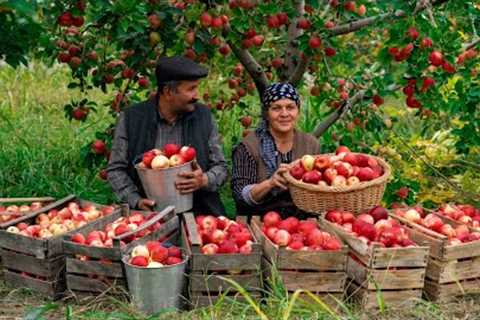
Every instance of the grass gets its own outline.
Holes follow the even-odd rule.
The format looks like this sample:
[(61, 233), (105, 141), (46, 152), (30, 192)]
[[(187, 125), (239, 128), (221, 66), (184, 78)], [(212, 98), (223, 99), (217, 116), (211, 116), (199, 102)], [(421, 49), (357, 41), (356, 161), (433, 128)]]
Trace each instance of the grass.
[[(89, 115), (90, 119), (86, 123), (70, 122), (64, 118), (63, 105), (74, 99), (82, 98), (78, 92), (67, 89), (68, 70), (58, 67), (49, 68), (41, 64), (35, 64), (28, 68), (15, 69), (0, 65), (0, 139), (0, 197), (27, 196), (53, 196), (59, 198), (71, 193), (77, 194), (82, 198), (101, 203), (109, 203), (116, 200), (108, 184), (97, 177), (97, 170), (88, 169), (83, 166), (80, 148), (93, 139), (96, 131), (105, 129), (113, 120), (104, 107), (97, 113)], [(162, 314), (150, 319), (289, 319), (386, 319), (475, 319), (480, 311), (478, 298), (470, 297), (448, 304), (436, 304), (421, 300), (412, 307), (392, 310), (387, 307), (383, 312), (367, 312), (356, 305), (342, 303), (330, 312), (321, 301), (305, 302), (286, 292), (280, 282), (274, 281), (271, 285), (271, 290), (261, 301), (251, 300), (246, 303), (234, 303), (226, 299), (210, 307), (179, 314)], [(90, 301), (74, 301), (70, 299), (52, 302), (29, 290), (9, 288), (0, 280), (0, 318), (24, 317), (32, 319), (148, 319), (136, 311), (126, 299), (117, 299), (107, 296), (98, 297)], [(238, 122), (239, 110), (233, 110), (221, 115), (220, 131), (225, 133), (224, 139), (226, 156), (230, 155), (233, 138), (238, 135), (241, 129)], [(221, 191), (230, 215), (234, 212), (228, 185)], [(101, 104), (108, 101), (108, 96), (99, 91), (91, 91), (88, 97)]]

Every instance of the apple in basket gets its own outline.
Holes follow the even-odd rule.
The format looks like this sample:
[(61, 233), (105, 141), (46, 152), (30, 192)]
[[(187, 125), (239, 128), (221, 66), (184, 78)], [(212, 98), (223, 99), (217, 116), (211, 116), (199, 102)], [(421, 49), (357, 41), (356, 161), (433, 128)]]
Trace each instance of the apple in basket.
[(129, 256), (128, 263), (132, 265), (137, 267), (150, 268), (157, 268), (182, 263), (184, 260), (180, 249), (176, 246), (166, 247), (159, 241), (149, 241), (144, 245), (139, 245), (134, 247)]

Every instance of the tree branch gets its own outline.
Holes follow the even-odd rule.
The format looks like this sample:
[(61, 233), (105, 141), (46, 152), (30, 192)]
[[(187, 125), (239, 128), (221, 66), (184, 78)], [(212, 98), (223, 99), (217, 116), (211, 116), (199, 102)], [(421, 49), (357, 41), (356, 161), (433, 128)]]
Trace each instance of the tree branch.
[(295, 87), (302, 78), (311, 59), (310, 57), (305, 57), (304, 59), (300, 59), (294, 71), (290, 76), (288, 81), (294, 85)]
[(313, 135), (318, 138), (332, 125), (338, 120), (344, 116), (355, 104), (363, 100), (366, 90), (360, 90), (350, 99), (344, 101), (340, 107), (335, 111), (331, 114), (326, 119), (316, 126), (313, 132)]
[(263, 93), (269, 82), (264, 71), (261, 66), (250, 53), (247, 49), (240, 48), (235, 45), (232, 41), (227, 39), (227, 35), (232, 31), (229, 25), (225, 26), (222, 34), (225, 39), (235, 55), (239, 60), (245, 68), (252, 78), (261, 97)]
[[(345, 24), (339, 25), (329, 30), (329, 36), (332, 37), (346, 34), (357, 31), (378, 21), (383, 20), (387, 18), (402, 18), (407, 16), (407, 13), (401, 10), (398, 10), (393, 12), (380, 14), (376, 16), (361, 19)], [(431, 2), (430, 6), (438, 6), (449, 1), (450, 0), (435, 0)], [(429, 6), (427, 5), (418, 5), (414, 10), (414, 15), (425, 9)]]
[(298, 17), (303, 16), (304, 12), (304, 0), (296, 0), (295, 5), (296, 11), (298, 14), (290, 23), (288, 31), (288, 40), (287, 44), (285, 62), (286, 71), (285, 78), (287, 78), (295, 72), (296, 66), (299, 62), (294, 61), (299, 59), (299, 55), (298, 44), (296, 39), (303, 33), (302, 30), (297, 27)]
[(480, 44), (480, 38), (477, 38), (477, 39), (465, 45), (464, 44), (463, 50), (466, 51), (473, 48), (479, 44)]

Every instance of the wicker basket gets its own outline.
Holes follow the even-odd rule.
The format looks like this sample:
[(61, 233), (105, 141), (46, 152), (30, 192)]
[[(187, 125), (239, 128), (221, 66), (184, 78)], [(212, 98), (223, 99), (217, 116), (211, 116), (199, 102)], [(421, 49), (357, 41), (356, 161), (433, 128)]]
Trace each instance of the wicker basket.
[(289, 183), (289, 190), (294, 204), (300, 209), (309, 213), (320, 214), (328, 210), (337, 209), (341, 209), (350, 211), (354, 213), (360, 213), (373, 207), (379, 204), (383, 196), (387, 182), (391, 172), (390, 166), (381, 158), (368, 155), (377, 160), (379, 165), (383, 167), (384, 173), (383, 175), (373, 180), (359, 183), (353, 186), (337, 187), (307, 184), (294, 178), (287, 171), (284, 176)]

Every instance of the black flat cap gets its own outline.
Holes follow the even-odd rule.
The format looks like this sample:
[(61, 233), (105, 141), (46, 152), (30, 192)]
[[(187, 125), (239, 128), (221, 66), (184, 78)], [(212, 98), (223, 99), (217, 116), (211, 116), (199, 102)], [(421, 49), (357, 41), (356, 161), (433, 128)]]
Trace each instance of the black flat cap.
[(174, 56), (172, 57), (162, 57), (158, 60), (155, 71), (158, 84), (163, 83), (170, 81), (192, 80), (196, 80), (207, 76), (208, 72), (208, 69), (183, 56)]

